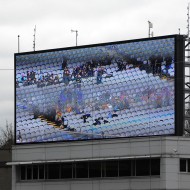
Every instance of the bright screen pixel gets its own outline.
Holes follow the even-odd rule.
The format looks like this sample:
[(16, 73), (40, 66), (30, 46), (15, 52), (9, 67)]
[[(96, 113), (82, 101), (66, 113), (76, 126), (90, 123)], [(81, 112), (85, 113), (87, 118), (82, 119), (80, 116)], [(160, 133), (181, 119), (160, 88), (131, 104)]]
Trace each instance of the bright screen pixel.
[(174, 110), (175, 90), (174, 80), (175, 74), (175, 37), (170, 37), (161, 39), (152, 39), (141, 41), (124, 42), (101, 45), (97, 45), (67, 49), (38, 52), (25, 54), (18, 54), (15, 56), (16, 72), (16, 143), (46, 142), (55, 141), (66, 141), (96, 139), (128, 137), (142, 136), (163, 135), (175, 134), (175, 108)]

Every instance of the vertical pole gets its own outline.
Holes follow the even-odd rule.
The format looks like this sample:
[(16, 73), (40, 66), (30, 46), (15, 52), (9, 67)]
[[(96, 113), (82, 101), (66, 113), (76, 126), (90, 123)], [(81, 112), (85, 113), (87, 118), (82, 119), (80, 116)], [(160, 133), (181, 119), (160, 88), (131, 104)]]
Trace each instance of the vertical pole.
[(33, 49), (35, 52), (35, 42), (36, 38), (35, 40), (36, 30), (36, 26), (35, 24), (34, 33), (33, 38), (34, 36), (33, 45)]
[(18, 35), (18, 54), (20, 51), (20, 35)]
[(149, 30), (148, 30), (148, 37), (150, 38), (151, 36), (152, 35), (153, 38), (153, 35), (152, 35), (153, 34), (153, 30), (151, 35), (151, 31), (150, 30), (151, 28), (153, 28), (153, 24), (150, 21), (148, 21), (148, 26), (149, 28), (148, 28)]
[(78, 30), (72, 30), (71, 28), (71, 32), (75, 32), (76, 34), (76, 46), (77, 46), (78, 34)]
[(187, 21), (187, 36), (189, 40), (189, 5), (188, 3), (187, 12), (187, 18), (188, 16)]
[(149, 29), (148, 36), (150, 39), (150, 25), (149, 23)]
[(76, 45), (77, 47), (77, 42), (78, 32), (76, 29)]
[[(187, 21), (187, 42), (189, 43), (190, 42), (189, 35), (189, 5), (188, 3), (187, 12), (187, 18), (188, 16)], [(188, 55), (187, 61), (190, 62), (190, 57), (189, 59), (190, 55), (190, 53), (188, 50), (187, 57)], [(189, 44), (187, 48), (189, 51), (190, 47)], [(190, 68), (189, 70), (189, 76), (190, 74)], [(189, 79), (190, 79), (190, 78), (189, 77)], [(189, 82), (190, 82), (190, 81), (189, 80)]]
[(151, 24), (149, 20), (148, 23), (148, 35), (149, 39), (151, 34), (150, 33), (150, 28), (151, 28), (150, 24)]

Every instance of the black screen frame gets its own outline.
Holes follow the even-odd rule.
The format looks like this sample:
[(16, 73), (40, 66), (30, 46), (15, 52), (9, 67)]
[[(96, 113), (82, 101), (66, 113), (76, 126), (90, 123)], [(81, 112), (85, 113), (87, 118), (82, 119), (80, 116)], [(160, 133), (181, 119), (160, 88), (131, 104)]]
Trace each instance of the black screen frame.
[(99, 46), (99, 47), (109, 45), (120, 44), (136, 42), (154, 40), (173, 38), (175, 39), (175, 56), (174, 54), (175, 60), (175, 81), (174, 85), (175, 91), (175, 102), (174, 106), (175, 116), (175, 134), (163, 135), (153, 135), (143, 136), (144, 138), (154, 136), (152, 137), (159, 136), (183, 136), (184, 126), (184, 73), (185, 51), (185, 36), (181, 35), (169, 35), (165, 36), (162, 36), (150, 38), (145, 38), (130, 40), (111, 42), (96, 44), (78, 46), (61, 48), (43, 50), (17, 53), (14, 54), (14, 108), (14, 136), (15, 134), (14, 143), (15, 145), (32, 144), (38, 144), (62, 142), (69, 142), (84, 141), (105, 140), (129, 138), (135, 138), (140, 137), (142, 136), (126, 137), (107, 138), (101, 139), (90, 139), (80, 140), (82, 139), (69, 141), (67, 140), (58, 141), (36, 142), (29, 142), (17, 143), (16, 140), (16, 56), (34, 54), (51, 52), (56, 51), (70, 50), (84, 48), (89, 48)]

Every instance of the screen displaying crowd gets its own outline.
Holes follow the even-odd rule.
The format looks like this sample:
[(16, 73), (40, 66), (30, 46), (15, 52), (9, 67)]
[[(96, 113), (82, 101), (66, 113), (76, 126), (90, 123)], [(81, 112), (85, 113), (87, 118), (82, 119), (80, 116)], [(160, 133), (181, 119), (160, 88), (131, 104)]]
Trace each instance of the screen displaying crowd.
[(160, 135), (175, 134), (175, 112), (174, 108), (175, 96), (175, 37), (167, 37), (169, 38), (154, 39), (114, 43), (103, 45), (97, 45), (66, 49), (20, 54), (16, 55), (16, 138), (17, 143), (43, 142), (54, 141), (67, 141), (93, 139), (126, 137), (139, 136)]

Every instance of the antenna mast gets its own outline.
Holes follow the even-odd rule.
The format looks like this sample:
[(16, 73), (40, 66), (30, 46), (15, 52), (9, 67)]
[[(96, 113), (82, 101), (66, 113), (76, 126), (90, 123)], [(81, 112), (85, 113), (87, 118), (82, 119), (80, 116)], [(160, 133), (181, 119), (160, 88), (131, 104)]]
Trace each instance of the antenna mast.
[(190, 106), (190, 85), (189, 87), (190, 81), (190, 40), (189, 31), (190, 27), (189, 24), (190, 20), (189, 13), (190, 8), (188, 3), (187, 12), (187, 33), (186, 37), (185, 54), (185, 75), (184, 80), (185, 84), (184, 99), (184, 108), (185, 116), (184, 118), (185, 122), (184, 130), (185, 128), (184, 134), (187, 133), (189, 137), (190, 135), (190, 118), (189, 114)]
[(35, 43), (36, 39), (36, 26), (35, 24), (34, 33), (33, 38), (34, 36), (33, 45), (33, 49), (35, 52), (35, 48), (36, 44), (35, 45), (36, 41)]
[(20, 35), (18, 35), (18, 54), (20, 51)]
[[(189, 43), (190, 43), (189, 33), (190, 29), (189, 22), (190, 22), (189, 11), (190, 7), (189, 9), (189, 5), (188, 3), (187, 10), (187, 35), (186, 39), (187, 43), (186, 48), (189, 49), (190, 49)], [(186, 54), (187, 54), (187, 60), (189, 63), (190, 59), (190, 53), (188, 50)]]
[(188, 16), (187, 21), (187, 37), (189, 40), (189, 5), (188, 3), (187, 12), (187, 18)]

